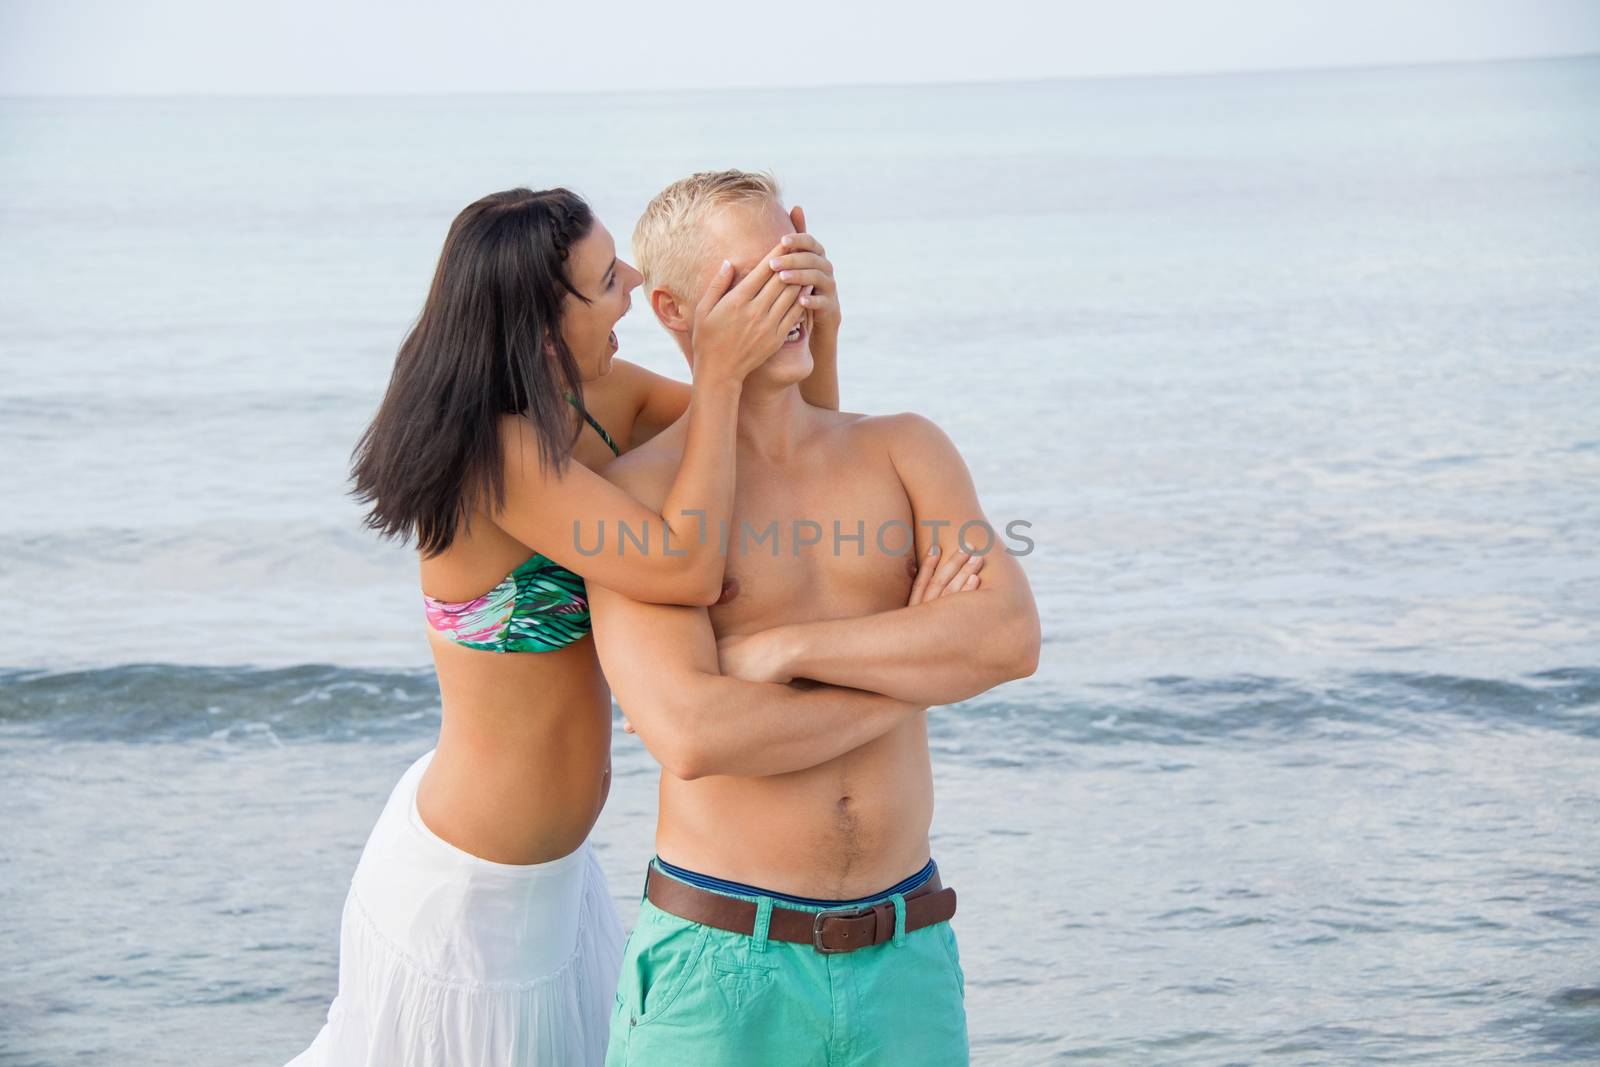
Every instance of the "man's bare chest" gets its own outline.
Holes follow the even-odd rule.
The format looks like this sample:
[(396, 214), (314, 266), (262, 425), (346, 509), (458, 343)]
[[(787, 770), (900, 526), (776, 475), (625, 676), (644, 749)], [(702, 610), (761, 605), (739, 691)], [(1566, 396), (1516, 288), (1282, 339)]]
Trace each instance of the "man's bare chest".
[(853, 616), (891, 609), (905, 604), (914, 572), (914, 518), (911, 503), (893, 466), (885, 461), (820, 464), (800, 475), (741, 469), (732, 521), (723, 533), (727, 554), (724, 600), (711, 609), (711, 620), (718, 636), (750, 632), (784, 623)]

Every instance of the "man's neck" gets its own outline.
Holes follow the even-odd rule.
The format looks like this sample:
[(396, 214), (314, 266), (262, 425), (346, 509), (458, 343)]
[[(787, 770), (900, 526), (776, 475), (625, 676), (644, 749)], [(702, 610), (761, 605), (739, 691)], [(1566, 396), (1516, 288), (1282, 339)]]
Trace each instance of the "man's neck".
[(743, 451), (747, 450), (768, 461), (786, 462), (800, 446), (806, 429), (804, 415), (808, 407), (800, 394), (798, 383), (775, 385), (746, 379), (741, 395), (737, 426), (738, 447)]

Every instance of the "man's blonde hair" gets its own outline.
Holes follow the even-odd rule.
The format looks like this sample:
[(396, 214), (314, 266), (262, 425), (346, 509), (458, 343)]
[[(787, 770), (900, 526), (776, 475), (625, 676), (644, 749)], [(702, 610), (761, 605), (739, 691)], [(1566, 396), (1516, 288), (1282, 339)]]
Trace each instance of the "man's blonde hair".
[(699, 295), (692, 292), (697, 268), (706, 255), (703, 221), (709, 211), (720, 206), (737, 203), (756, 204), (766, 201), (781, 205), (781, 190), (775, 177), (769, 173), (727, 170), (699, 172), (670, 184), (652, 199), (635, 226), (631, 245), (637, 269), (644, 275), (646, 290), (660, 287), (682, 300), (692, 300)]

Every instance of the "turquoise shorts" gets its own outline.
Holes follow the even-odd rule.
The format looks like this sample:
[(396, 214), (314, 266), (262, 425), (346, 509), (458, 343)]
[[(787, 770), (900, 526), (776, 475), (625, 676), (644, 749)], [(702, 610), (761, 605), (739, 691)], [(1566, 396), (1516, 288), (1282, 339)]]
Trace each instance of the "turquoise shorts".
[[(669, 914), (643, 899), (637, 923), (626, 944), (611, 1023), (607, 1066), (689, 1067), (822, 1067), (826, 1065), (967, 1065), (968, 1057), (963, 976), (955, 937), (948, 921), (903, 933), (903, 910), (898, 914), (900, 930), (893, 941), (836, 954), (819, 953), (811, 945), (772, 940), (716, 929)], [(823, 910), (759, 895), (725, 893), (757, 903), (814, 911)]]

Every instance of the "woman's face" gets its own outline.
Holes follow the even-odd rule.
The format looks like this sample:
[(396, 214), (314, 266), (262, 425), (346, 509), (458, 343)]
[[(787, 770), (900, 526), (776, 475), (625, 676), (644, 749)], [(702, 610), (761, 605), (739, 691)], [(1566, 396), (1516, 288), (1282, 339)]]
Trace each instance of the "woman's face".
[(593, 380), (608, 373), (618, 346), (614, 325), (631, 307), (630, 292), (642, 282), (642, 276), (632, 266), (617, 258), (614, 239), (597, 219), (589, 234), (571, 248), (566, 264), (571, 285), (591, 301), (586, 304), (567, 293), (564, 301), (561, 325), (562, 334), (577, 363), (583, 381)]

